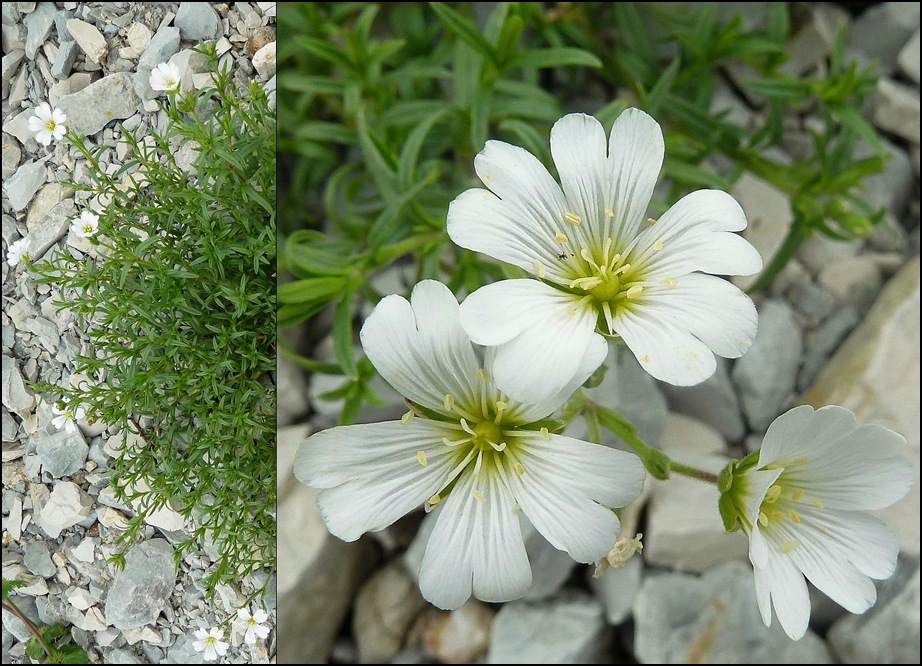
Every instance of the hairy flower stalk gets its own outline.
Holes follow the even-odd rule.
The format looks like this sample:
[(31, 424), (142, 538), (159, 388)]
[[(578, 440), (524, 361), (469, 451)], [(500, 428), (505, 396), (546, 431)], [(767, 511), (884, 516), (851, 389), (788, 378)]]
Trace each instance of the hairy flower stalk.
[(757, 599), (763, 622), (770, 627), (772, 606), (785, 632), (795, 641), (803, 637), (808, 627), (811, 604), (805, 578), (841, 606), (854, 613), (863, 613), (875, 603), (877, 593), (872, 579), (883, 580), (894, 572), (900, 544), (886, 526), (868, 512), (892, 505), (907, 493), (913, 482), (913, 469), (904, 456), (905, 440), (901, 435), (879, 425), (858, 425), (851, 411), (832, 405), (815, 411), (807, 405), (797, 407), (776, 419), (766, 432), (761, 450), (728, 466), (720, 476), (720, 507), (726, 530), (742, 529), (750, 538), (749, 556), (754, 568)]
[[(739, 204), (725, 192), (704, 189), (687, 195), (658, 219), (645, 217), (664, 156), (663, 134), (655, 121), (639, 109), (628, 109), (615, 122), (609, 140), (598, 120), (580, 113), (562, 117), (551, 130), (551, 150), (561, 181), (559, 185), (538, 160), (522, 148), (492, 140), (475, 159), (475, 171), (488, 190), (470, 189), (455, 199), (449, 208), (447, 230), (456, 244), (518, 266), (538, 279), (503, 280), (475, 291), (461, 306), (461, 322), (475, 343), (497, 347), (496, 380), (513, 397), (534, 401), (568, 384), (581, 358), (573, 352), (605, 338), (621, 338), (646, 370), (658, 379), (677, 385), (696, 385), (716, 370), (715, 354), (732, 358), (742, 356), (755, 336), (757, 315), (751, 300), (732, 284), (713, 275), (748, 275), (762, 269), (759, 253), (737, 233), (748, 224)], [(514, 387), (509, 379), (524, 372)]]
[(457, 300), (443, 284), (425, 280), (414, 287), (410, 302), (397, 295), (384, 297), (366, 321), (361, 333), (363, 348), (382, 376), (409, 400), (412, 407), (401, 421), (338, 427), (314, 434), (299, 447), (294, 473), (303, 483), (319, 489), (318, 506), (330, 532), (350, 542), (369, 531), (381, 530), (419, 506), (439, 512), (420, 569), (420, 588), (425, 597), (440, 608), (456, 609), (472, 595), (487, 601), (507, 601), (524, 595), (532, 581), (519, 520), (528, 520), (551, 544), (583, 563), (593, 562), (605, 556), (619, 535), (619, 519), (610, 507), (622, 507), (640, 494), (645, 473), (641, 461), (632, 454), (550, 433), (539, 421), (554, 412), (600, 363), (606, 347), (590, 346), (567, 390), (538, 404), (512, 399), (493, 382), (494, 353), (474, 346), (459, 324)]

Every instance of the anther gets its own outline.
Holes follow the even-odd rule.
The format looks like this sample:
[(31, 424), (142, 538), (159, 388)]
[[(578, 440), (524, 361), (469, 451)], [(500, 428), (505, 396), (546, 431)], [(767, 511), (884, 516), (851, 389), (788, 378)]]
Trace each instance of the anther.
[(615, 213), (615, 211), (611, 208), (605, 208), (605, 213), (606, 217), (614, 217)]
[(655, 251), (659, 251), (663, 249), (663, 243), (662, 241), (658, 239), (653, 243), (652, 248)]
[(535, 275), (539, 278), (543, 278), (545, 274), (543, 266), (539, 260), (535, 259), (533, 262), (534, 271)]
[(451, 394), (445, 394), (443, 400), (443, 404), (446, 411), (452, 411), (455, 401)]
[(566, 306), (565, 311), (569, 317), (574, 317), (577, 315), (577, 311), (575, 307), (571, 306)]
[(676, 279), (669, 277), (666, 278), (662, 280), (663, 284), (669, 287), (674, 287), (678, 284), (677, 283)]
[(561, 232), (557, 232), (555, 235), (554, 240), (558, 243), (569, 243), (569, 240), (567, 236)]
[(401, 423), (405, 425), (406, 424), (410, 422), (414, 416), (414, 411), (411, 409), (401, 417)]
[(630, 287), (625, 294), (626, 298), (631, 299), (638, 297), (642, 292), (644, 288), (640, 285), (635, 285)]
[(505, 402), (497, 400), (495, 403), (496, 415), (493, 422), (497, 425), (501, 424), (502, 416), (503, 412), (509, 407), (509, 404)]
[(432, 511), (443, 499), (437, 494), (432, 496), (425, 502), (424, 507), (425, 512), (428, 513)]
[(657, 222), (657, 220), (651, 217), (649, 218), (647, 218), (646, 222), (647, 224), (652, 226), (653, 225)]
[(515, 462), (513, 466), (513, 468), (517, 475), (520, 476), (524, 475), (525, 471), (525, 469), (523, 465), (519, 462)]
[(795, 524), (800, 524), (801, 522), (801, 518), (799, 514), (796, 510), (792, 509), (791, 509), (789, 513), (792, 520)]
[(485, 369), (481, 368), (479, 369), (478, 370), (478, 376), (482, 382), (486, 383), (488, 380), (488, 374)]
[(787, 554), (793, 552), (800, 544), (796, 541), (788, 541), (781, 544), (781, 549), (783, 553)]
[(580, 216), (575, 213), (567, 211), (564, 216), (565, 221), (573, 225), (577, 225), (581, 224), (581, 220)]
[(480, 502), (486, 502), (486, 498), (479, 490), (475, 488), (472, 493), (472, 494), (474, 498), (475, 499)]
[(792, 499), (796, 501), (802, 498), (804, 494), (804, 490), (797, 490), (792, 493)]
[(758, 517), (758, 521), (763, 527), (767, 527), (768, 525), (768, 518), (764, 512), (760, 512)]
[(542, 427), (539, 431), (541, 435), (541, 436), (545, 441), (549, 441), (550, 439), (549, 431), (547, 427)]
[(418, 450), (416, 456), (417, 460), (420, 466), (427, 467), (427, 458), (426, 454), (424, 450)]
[(785, 514), (783, 511), (777, 510), (770, 513), (771, 517), (774, 520), (780, 520), (784, 518)]
[(780, 497), (781, 493), (781, 487), (777, 485), (773, 485), (767, 490), (764, 501), (769, 503), (773, 503)]

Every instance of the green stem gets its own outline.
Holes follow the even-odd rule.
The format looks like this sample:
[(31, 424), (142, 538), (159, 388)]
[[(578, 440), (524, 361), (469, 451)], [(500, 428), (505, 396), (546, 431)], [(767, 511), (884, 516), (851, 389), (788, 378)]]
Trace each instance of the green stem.
[(781, 245), (775, 253), (770, 261), (763, 269), (754, 283), (747, 290), (748, 294), (754, 293), (768, 286), (777, 276), (797, 251), (802, 243), (808, 238), (807, 225), (803, 224), (796, 216)]
[(679, 474), (717, 485), (718, 480), (718, 476), (712, 473), (689, 466), (670, 460), (669, 467), (670, 472), (675, 472)]
[(11, 599), (7, 598), (2, 603), (3, 609), (11, 612), (19, 618), (26, 626), (40, 644), (50, 660), (57, 651), (48, 644), (38, 627), (21, 611)]

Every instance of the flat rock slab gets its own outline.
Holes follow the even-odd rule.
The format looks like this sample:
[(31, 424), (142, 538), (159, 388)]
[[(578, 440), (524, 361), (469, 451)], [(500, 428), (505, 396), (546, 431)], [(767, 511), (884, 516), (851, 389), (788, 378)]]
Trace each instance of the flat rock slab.
[(125, 119), (135, 114), (141, 101), (135, 91), (129, 74), (122, 72), (104, 77), (76, 93), (61, 97), (57, 105), (67, 116), (67, 126), (81, 135), (91, 135), (97, 133), (113, 120)]
[(124, 569), (117, 574), (107, 598), (105, 609), (105, 616), (107, 623), (119, 629), (138, 627), (154, 622), (168, 601), (176, 579), (176, 569), (172, 546), (164, 539), (153, 539), (132, 547), (127, 554)]

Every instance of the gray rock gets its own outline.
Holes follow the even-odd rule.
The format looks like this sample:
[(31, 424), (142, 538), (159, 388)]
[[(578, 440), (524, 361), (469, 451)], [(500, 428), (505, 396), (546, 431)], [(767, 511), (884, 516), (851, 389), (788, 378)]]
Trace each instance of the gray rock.
[(794, 390), (802, 349), (802, 335), (792, 311), (784, 301), (773, 299), (764, 301), (759, 310), (759, 327), (754, 341), (748, 352), (735, 362), (732, 377), (739, 390), (741, 404), (750, 426), (756, 431), (764, 431), (775, 417), (779, 415), (787, 405)]
[(174, 24), (179, 30), (183, 40), (198, 41), (215, 39), (220, 36), (222, 26), (220, 17), (210, 3), (190, 2), (182, 2), (179, 6), (177, 13), (174, 19)]
[(121, 629), (137, 627), (154, 622), (168, 601), (176, 579), (176, 568), (173, 555), (173, 549), (167, 541), (158, 538), (138, 544), (127, 552), (125, 568), (117, 573), (107, 598), (105, 608), (105, 617), (107, 623)]
[(62, 531), (80, 522), (89, 516), (93, 503), (92, 499), (75, 483), (68, 481), (62, 481), (57, 483), (44, 504), (37, 513), (37, 521), (40, 527), (53, 539), (57, 539)]
[(898, 56), (897, 63), (899, 70), (903, 73), (918, 86), (920, 85), (920, 32), (918, 28), (912, 37), (900, 52)]
[[(862, 191), (867, 203), (873, 207), (882, 207), (897, 219), (902, 219), (908, 204), (916, 192), (916, 180), (912, 163), (905, 150), (884, 137), (882, 141), (887, 159), (882, 172), (866, 176), (862, 181)], [(858, 143), (854, 154), (856, 159), (869, 157), (875, 154), (875, 149), (863, 143)]]
[(88, 60), (98, 64), (104, 62), (108, 54), (108, 46), (106, 40), (96, 27), (86, 22), (79, 19), (71, 19), (67, 21), (67, 28), (74, 39), (86, 55)]
[(113, 648), (107, 655), (106, 663), (115, 664), (144, 664), (149, 662), (135, 653), (125, 648)]
[(18, 49), (2, 55), (2, 77), (4, 84), (4, 96), (8, 95), (8, 91), (9, 83), (17, 69), (25, 54), (23, 50)]
[(388, 663), (403, 646), (408, 632), (416, 617), (427, 605), (420, 593), (415, 580), (409, 576), (401, 563), (396, 561), (374, 574), (360, 589), (355, 601), (353, 615), (353, 634), (356, 640), (360, 663)]
[(35, 227), (29, 230), (28, 237), (30, 241), (30, 254), (33, 261), (41, 259), (48, 249), (64, 235), (70, 225), (71, 219), (75, 214), (75, 207), (73, 199), (65, 199), (51, 209), (38, 223)]
[(78, 92), (64, 96), (58, 101), (59, 108), (67, 115), (69, 127), (80, 135), (92, 135), (99, 131), (113, 120), (124, 119), (134, 115), (141, 101), (135, 92), (129, 75), (123, 72), (109, 75), (91, 84)]
[(871, 120), (879, 128), (903, 138), (912, 143), (919, 144), (920, 140), (920, 99), (918, 87), (911, 87), (889, 79), (880, 79), (878, 83), (877, 91), (871, 101)]
[(540, 602), (515, 601), (503, 605), (493, 622), (489, 650), (485, 662), (489, 664), (539, 664), (596, 663), (603, 641), (605, 627), (600, 603), (588, 595), (581, 593)]
[(34, 195), (45, 182), (47, 178), (45, 164), (46, 158), (36, 161), (31, 161), (19, 167), (16, 172), (5, 184), (3, 189), (9, 200), (10, 204), (14, 211), (21, 211), (28, 205)]
[(23, 562), (28, 569), (34, 574), (47, 579), (53, 576), (57, 570), (55, 565), (52, 561), (47, 544), (43, 541), (33, 541), (25, 546), (23, 550)]
[[(2, 614), (2, 624), (5, 629), (4, 635), (8, 633), (13, 635), (18, 640), (22, 642), (29, 640), (32, 636), (28, 626), (20, 619), (12, 613), (4, 610)], [(35, 598), (30, 596), (22, 596), (15, 594), (10, 597), (16, 605), (23, 613), (27, 617), (34, 622), (39, 621)]]
[(694, 417), (716, 429), (729, 441), (734, 442), (740, 440), (744, 435), (746, 430), (736, 392), (731, 382), (728, 367), (729, 362), (725, 359), (718, 357), (717, 369), (713, 375), (699, 384), (689, 387), (679, 387), (661, 383), (660, 387), (673, 411)]
[(641, 663), (667, 664), (682, 663), (806, 663), (832, 663), (831, 657), (822, 640), (810, 631), (799, 641), (791, 641), (775, 619), (770, 628), (764, 626), (757, 607), (752, 569), (749, 565), (737, 562), (728, 562), (699, 577), (676, 573), (648, 577), (643, 583), (634, 609), (635, 625), (635, 655)]
[(139, 70), (146, 69), (148, 73), (159, 64), (166, 62), (179, 50), (180, 38), (180, 30), (175, 27), (162, 26), (151, 39), (144, 52), (139, 59)]
[(75, 41), (66, 41), (61, 44), (55, 57), (54, 63), (52, 64), (51, 71), (52, 76), (58, 80), (65, 79), (70, 73), (77, 55), (78, 47)]
[(556, 549), (538, 532), (527, 521), (523, 521), (523, 535), (525, 539), (526, 552), (531, 566), (533, 583), (524, 596), (525, 599), (534, 600), (543, 599), (556, 593), (564, 584), (577, 564), (566, 552)]
[(918, 560), (909, 559), (901, 561), (894, 575), (880, 586), (877, 603), (862, 615), (847, 615), (834, 624), (829, 633), (830, 644), (844, 664), (912, 664), (920, 662), (920, 627), (919, 618), (920, 596), (920, 573)]
[(835, 297), (840, 303), (853, 305), (862, 311), (866, 311), (874, 302), (883, 285), (883, 279), (881, 267), (876, 257), (870, 254), (863, 254), (837, 262), (829, 264), (821, 270), (818, 276), (818, 281), (821, 286)]
[(67, 22), (74, 17), (74, 9), (66, 10), (63, 9), (56, 12), (54, 19), (55, 28), (58, 39), (59, 47), (65, 43), (74, 41), (73, 37), (67, 27)]
[(49, 36), (57, 10), (53, 2), (39, 2), (35, 10), (27, 15), (23, 20), (27, 32), (25, 53), (29, 60), (34, 60), (37, 51)]
[(4, 138), (2, 146), (2, 176), (4, 181), (14, 174), (19, 165), (21, 157), (21, 151), (17, 143), (8, 138)]
[(86, 461), (89, 448), (80, 432), (71, 433), (66, 428), (49, 435), (44, 432), (40, 432), (37, 437), (36, 454), (39, 458), (45, 471), (57, 478), (69, 476), (81, 469)]
[(643, 559), (635, 556), (628, 560), (623, 568), (609, 568), (598, 578), (589, 575), (589, 584), (594, 593), (600, 600), (604, 608), (606, 621), (611, 625), (617, 625), (627, 620), (630, 616), (643, 579)]
[(799, 313), (809, 322), (808, 326), (814, 326), (828, 316), (836, 304), (836, 299), (828, 292), (811, 282), (803, 282), (795, 287), (793, 295), (794, 305)]
[(23, 418), (27, 417), (33, 410), (35, 403), (34, 395), (26, 388), (16, 360), (11, 356), (4, 354), (2, 360), (2, 404), (8, 409)]
[(798, 377), (798, 390), (803, 391), (809, 388), (834, 351), (861, 319), (859, 312), (853, 307), (845, 307), (831, 316), (818, 327), (809, 340), (804, 351), (803, 362)]
[[(779, 248), (793, 220), (789, 198), (785, 193), (761, 178), (746, 172), (736, 182), (730, 192), (746, 212), (748, 224), (742, 235), (759, 251), (763, 261), (763, 265), (767, 265)], [(758, 274), (751, 276), (734, 276), (732, 282), (744, 290), (752, 285), (758, 277)]]
[(56, 353), (60, 340), (59, 334), (56, 325), (49, 320), (43, 317), (34, 317), (24, 322), (23, 329), (36, 335), (42, 347), (53, 354)]
[(871, 8), (864, 12), (848, 29), (846, 39), (846, 60), (857, 59), (862, 65), (876, 60), (878, 74), (883, 76), (889, 74), (894, 70), (899, 53), (907, 42), (920, 27), (920, 9), (918, 3), (895, 2), (885, 2)]

